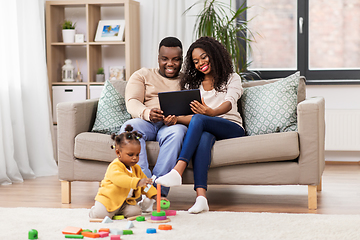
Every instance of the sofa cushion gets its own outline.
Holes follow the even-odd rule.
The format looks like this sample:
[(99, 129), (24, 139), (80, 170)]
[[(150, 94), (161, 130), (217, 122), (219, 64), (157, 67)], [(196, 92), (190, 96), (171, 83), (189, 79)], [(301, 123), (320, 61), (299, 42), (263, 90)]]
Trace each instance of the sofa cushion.
[(297, 118), (296, 114), (297, 100), (300, 72), (296, 72), (288, 77), (278, 81), (264, 85), (245, 88), (241, 100), (241, 108), (243, 111), (242, 115), (244, 119), (244, 125), (247, 135), (251, 136), (254, 135), (278, 132), (297, 131)]
[[(306, 99), (306, 79), (304, 76), (300, 76), (299, 81), (299, 83), (297, 95), (297, 102), (299, 103)], [(285, 79), (283, 78), (279, 78), (275, 79), (261, 80), (247, 81), (242, 83), (242, 87), (245, 88), (257, 86), (260, 86), (271, 83), (281, 80)]]
[(99, 100), (98, 105), (95, 122), (91, 132), (96, 132), (103, 133), (107, 134), (118, 133), (122, 124), (126, 122), (127, 120), (131, 119), (131, 115), (127, 112), (125, 104), (125, 99), (115, 88), (109, 81), (106, 81)]
[[(284, 161), (295, 159), (299, 156), (299, 151), (298, 132), (287, 132), (285, 133), (278, 133), (243, 137), (216, 141), (212, 151), (212, 159), (211, 166), (212, 168), (224, 166), (250, 163), (261, 162)], [(85, 132), (76, 136), (74, 154), (76, 158), (98, 161), (110, 162), (116, 158), (115, 151), (110, 149), (113, 142), (109, 135), (97, 133)], [(147, 150), (149, 165), (154, 167), (159, 150), (158, 142), (147, 142)]]
[(263, 135), (247, 136), (236, 138), (216, 141), (212, 150), (212, 159), (211, 168), (231, 165), (263, 162), (286, 161), (296, 159), (299, 155), (299, 147), (298, 132), (283, 132), (285, 133), (261, 134)]

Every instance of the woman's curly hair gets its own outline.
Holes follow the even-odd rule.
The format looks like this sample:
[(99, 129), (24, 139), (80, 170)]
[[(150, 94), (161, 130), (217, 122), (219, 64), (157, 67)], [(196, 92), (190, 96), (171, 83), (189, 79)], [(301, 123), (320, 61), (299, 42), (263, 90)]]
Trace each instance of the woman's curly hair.
[(231, 75), (234, 71), (230, 54), (228, 52), (224, 46), (218, 41), (211, 37), (201, 37), (192, 44), (189, 48), (186, 55), (184, 65), (184, 76), (181, 81), (181, 89), (197, 89), (201, 84), (204, 78), (205, 74), (197, 70), (193, 61), (192, 57), (192, 53), (195, 48), (200, 48), (204, 50), (208, 55), (214, 79), (214, 87), (216, 91), (221, 92), (226, 90), (226, 85)]

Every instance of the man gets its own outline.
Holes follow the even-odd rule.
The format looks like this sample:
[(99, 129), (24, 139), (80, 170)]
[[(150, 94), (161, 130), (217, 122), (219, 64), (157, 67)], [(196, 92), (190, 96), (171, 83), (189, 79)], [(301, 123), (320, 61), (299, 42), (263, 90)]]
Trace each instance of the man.
[[(164, 116), (160, 108), (158, 97), (158, 92), (164, 92), (180, 90), (180, 77), (179, 75), (182, 63), (182, 44), (177, 38), (171, 37), (167, 37), (162, 40), (159, 45), (159, 53), (158, 58), (159, 68), (151, 69), (143, 68), (133, 73), (128, 81), (125, 93), (125, 98), (127, 110), (131, 114), (133, 118), (123, 124), (120, 133), (124, 132), (125, 127), (129, 124), (144, 137), (140, 139), (141, 147), (140, 158), (138, 163), (143, 171), (149, 178), (153, 175), (157, 177), (163, 176), (171, 170), (175, 165), (182, 146), (183, 139), (187, 130), (187, 126), (180, 124), (175, 124), (176, 120), (175, 116)], [(145, 141), (155, 141), (159, 142), (160, 149), (156, 164), (153, 169), (152, 174), (149, 168)], [(169, 191), (168, 187), (162, 187), (162, 196), (166, 197)]]

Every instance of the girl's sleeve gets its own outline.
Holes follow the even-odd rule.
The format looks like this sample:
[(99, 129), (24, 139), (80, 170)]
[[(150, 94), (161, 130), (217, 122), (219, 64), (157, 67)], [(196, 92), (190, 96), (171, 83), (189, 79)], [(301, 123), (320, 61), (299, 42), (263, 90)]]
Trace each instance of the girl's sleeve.
[(124, 170), (117, 166), (113, 165), (110, 172), (106, 173), (109, 175), (107, 176), (111, 181), (112, 183), (119, 187), (125, 188), (129, 188), (136, 189), (137, 187), (137, 185), (140, 180), (140, 178), (136, 177), (132, 177), (125, 173)]
[(233, 105), (231, 106), (236, 106), (237, 104), (237, 102), (240, 98), (243, 92), (243, 90), (240, 77), (237, 73), (233, 73), (229, 80), (227, 87), (227, 90), (224, 101), (228, 101)]

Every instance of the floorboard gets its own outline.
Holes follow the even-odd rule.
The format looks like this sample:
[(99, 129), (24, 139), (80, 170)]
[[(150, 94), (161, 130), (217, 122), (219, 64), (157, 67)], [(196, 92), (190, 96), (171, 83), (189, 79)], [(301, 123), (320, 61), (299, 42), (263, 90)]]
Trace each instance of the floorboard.
[[(232, 185), (228, 186), (210, 185), (207, 192), (210, 209), (212, 211), (260, 212), (293, 213), (343, 214), (360, 214), (360, 165), (350, 165), (346, 164), (342, 165), (335, 165), (326, 165), (323, 177), (323, 187), (322, 191), (318, 193), (318, 210), (308, 210), (307, 205), (307, 186), (238, 186)], [(72, 204), (61, 204), (60, 183), (57, 176), (41, 177), (10, 185), (4, 186), (0, 186), (0, 207), (38, 207), (61, 208), (89, 208), (93, 205), (95, 196), (99, 185), (97, 182), (72, 182)], [(196, 196), (192, 185), (185, 185), (172, 188), (168, 197), (171, 203), (171, 209), (182, 210), (186, 210), (191, 207), (194, 202)]]

